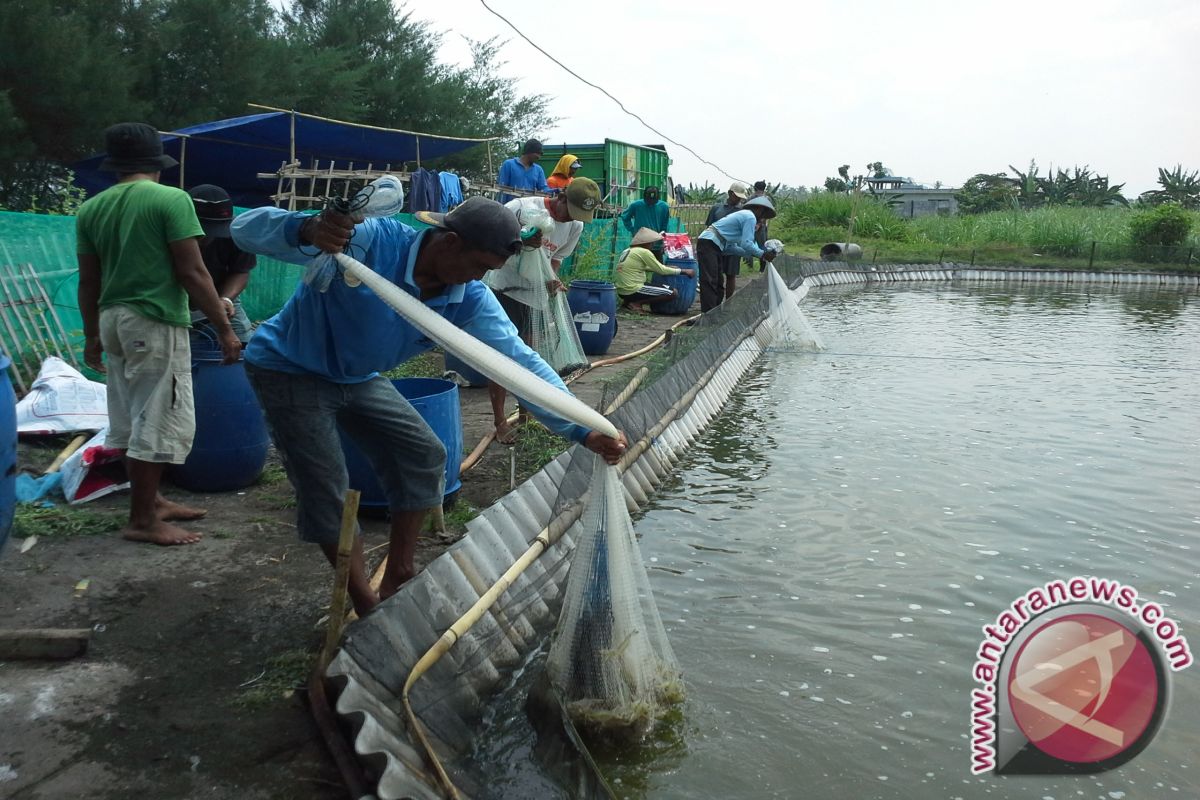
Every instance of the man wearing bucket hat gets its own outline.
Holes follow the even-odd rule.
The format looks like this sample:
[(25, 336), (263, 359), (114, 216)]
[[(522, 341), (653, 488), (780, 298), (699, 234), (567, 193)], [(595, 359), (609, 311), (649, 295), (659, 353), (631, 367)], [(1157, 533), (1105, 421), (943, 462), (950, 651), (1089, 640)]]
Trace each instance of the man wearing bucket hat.
[(674, 300), (679, 295), (674, 288), (647, 284), (647, 274), (677, 275), (682, 274), (690, 277), (695, 273), (689, 268), (677, 268), (660, 262), (656, 251), (661, 251), (663, 235), (648, 228), (641, 228), (632, 238), (629, 249), (624, 252), (617, 266), (615, 282), (617, 293), (625, 307), (634, 311), (646, 311), (645, 306)]
[[(335, 277), (323, 290), (315, 283), (302, 283), (281, 311), (258, 327), (246, 350), (247, 374), (264, 410), (271, 433), (297, 497), (297, 528), (301, 539), (318, 544), (331, 564), (336, 564), (338, 534), (348, 475), (338, 435), (339, 427), (369, 459), (381, 481), (390, 509), (391, 547), (379, 594), (370, 587), (360, 540), (356, 540), (350, 564), (349, 593), (359, 614), (365, 613), (415, 575), (414, 554), (419, 530), (428, 509), (443, 502), (446, 450), (439, 438), (389, 381), (379, 374), (435, 346), (423, 333), (389, 307), (366, 286)], [(521, 247), (520, 228), (513, 214), (495, 201), (473, 196), (448, 213), (419, 212), (415, 218), (432, 227), (419, 231), (392, 218), (370, 218), (356, 225), (351, 218), (328, 209), (315, 216), (273, 208), (256, 208), (237, 217), (232, 226), (233, 240), (244, 250), (303, 265), (317, 254), (347, 251), (369, 268), (422, 301), (435, 312), (567, 392), (555, 372), (522, 342), (493, 294), (479, 279), (489, 270), (499, 267)], [(552, 431), (584, 445), (614, 464), (624, 450), (624, 442), (574, 425), (531, 405), (531, 409)]]
[[(562, 263), (574, 250), (580, 240), (584, 224), (593, 220), (595, 211), (601, 205), (601, 193), (598, 185), (588, 177), (575, 178), (562, 192), (550, 197), (535, 197), (515, 198), (503, 206), (514, 214), (522, 228), (540, 215), (548, 215), (555, 223), (552, 233), (544, 236), (540, 231), (524, 241), (525, 246), (543, 248), (550, 260), (552, 270), (557, 275)], [(505, 280), (508, 271), (516, 268), (518, 259), (514, 256), (499, 270), (489, 276), (487, 283), (491, 286), (522, 340), (528, 345), (531, 340), (530, 314), (528, 306), (509, 296), (505, 290)], [(503, 443), (511, 443), (511, 431), (505, 410), (508, 390), (498, 384), (489, 381), (489, 394), (493, 412), (497, 440)], [(547, 287), (551, 294), (563, 290), (563, 285), (556, 280), (552, 286)], [(522, 408), (521, 417), (523, 422), (524, 412)]]
[(773, 260), (775, 254), (760, 247), (755, 240), (755, 232), (759, 224), (774, 217), (776, 213), (772, 202), (767, 196), (749, 199), (742, 208), (719, 219), (707, 227), (700, 235), (697, 243), (696, 252), (700, 270), (700, 287), (702, 312), (707, 312), (732, 295), (735, 290), (736, 271), (731, 275), (726, 272), (721, 261), (722, 257), (734, 257), (735, 271), (737, 267), (737, 259), (742, 256), (760, 257), (767, 261)]
[[(241, 304), (240, 295), (248, 285), (250, 272), (256, 265), (256, 257), (238, 248), (232, 241), (230, 227), (234, 215), (232, 202), (225, 189), (211, 184), (200, 184), (189, 190), (201, 226), (206, 234), (200, 245), (203, 261), (210, 274), (235, 334), (244, 345), (252, 333), (252, 326)], [(192, 304), (192, 318), (194, 323), (208, 318)]]
[[(128, 539), (164, 545), (192, 544), (201, 537), (169, 522), (201, 518), (205, 511), (169, 502), (158, 492), (165, 465), (183, 463), (191, 450), (195, 428), (191, 377), (189, 297), (204, 313), (212, 316), (225, 364), (236, 362), (241, 351), (200, 253), (197, 240), (204, 234), (187, 193), (158, 183), (161, 171), (178, 163), (164, 153), (157, 129), (144, 123), (121, 123), (105, 130), (106, 157), (99, 168), (117, 173), (117, 183), (86, 201), (78, 212), (76, 224), (79, 277), (78, 301), (85, 339), (85, 364), (107, 374), (109, 424), (105, 445), (125, 451), (125, 465), (131, 485), (130, 516), (122, 535)], [(107, 352), (107, 371), (101, 359)]]
[[(508, 159), (503, 162), (498, 174), (497, 183), (502, 189), (508, 188), (530, 192), (540, 192), (545, 193), (550, 190), (543, 168), (538, 163), (543, 153), (543, 145), (536, 139), (530, 139), (524, 143), (521, 156)], [(514, 198), (513, 194), (500, 194), (500, 203), (504, 203)]]

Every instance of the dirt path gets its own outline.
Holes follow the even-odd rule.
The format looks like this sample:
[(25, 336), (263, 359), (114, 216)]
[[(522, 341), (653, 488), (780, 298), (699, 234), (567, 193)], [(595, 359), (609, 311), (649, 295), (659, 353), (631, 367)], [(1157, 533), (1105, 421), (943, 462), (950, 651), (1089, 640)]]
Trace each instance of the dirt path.
[[(41, 800), (65, 798), (314, 799), (345, 797), (341, 781), (309, 716), (302, 688), (323, 632), (332, 573), (316, 551), (295, 539), (291, 488), (274, 465), (261, 483), (236, 494), (196, 495), (166, 487), (171, 498), (210, 509), (208, 518), (193, 526), (207, 535), (198, 545), (167, 549), (125, 542), (112, 533), (43, 534), (28, 553), (19, 553), (19, 539), (0, 558), (0, 628), (84, 627), (94, 630), (88, 655), (66, 663), (0, 662), (0, 799)], [(475, 508), (487, 506), (510, 488), (508, 448), (493, 445), (477, 467), (464, 476), (461, 499)], [(622, 316), (610, 356), (639, 349), (681, 318)], [(461, 391), (464, 437), (468, 450), (492, 427), (486, 388)], [(598, 404), (605, 380), (629, 369), (628, 364), (591, 372), (572, 387), (587, 403)], [(126, 494), (101, 499), (85, 507), (110, 525), (128, 507)], [(449, 540), (434, 534), (420, 540), (419, 567), (444, 550)], [(367, 550), (386, 542), (386, 524), (381, 520), (362, 520)], [(25, 450), (26, 457), (47, 462), (54, 452)]]

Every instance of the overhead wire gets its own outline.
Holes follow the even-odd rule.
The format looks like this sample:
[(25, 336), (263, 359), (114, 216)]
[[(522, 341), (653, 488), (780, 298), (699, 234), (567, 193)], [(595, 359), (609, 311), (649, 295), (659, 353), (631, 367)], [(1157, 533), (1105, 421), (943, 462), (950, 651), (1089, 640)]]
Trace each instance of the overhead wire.
[(668, 142), (688, 152), (704, 164), (712, 167), (731, 180), (736, 181), (748, 182), (734, 176), (729, 173), (716, 164), (703, 158), (696, 151), (684, 144), (670, 137), (647, 122), (641, 116), (630, 110), (616, 97), (602, 87), (586, 79), (564, 64), (532, 40), (504, 16), (495, 10), (484, 0), (480, 0), (481, 4), (491, 13), (502, 21), (521, 38), (569, 74), (590, 87), (595, 89), (610, 99), (626, 114), (634, 118), (645, 127)]

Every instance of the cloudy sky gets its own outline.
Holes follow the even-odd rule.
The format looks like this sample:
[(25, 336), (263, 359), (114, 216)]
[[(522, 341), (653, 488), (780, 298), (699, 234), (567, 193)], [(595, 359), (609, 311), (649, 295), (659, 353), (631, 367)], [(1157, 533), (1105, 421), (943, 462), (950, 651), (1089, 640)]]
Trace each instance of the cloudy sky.
[[(957, 186), (972, 174), (1024, 167), (1034, 158), (1040, 167), (1086, 165), (1124, 186), (1127, 197), (1153, 187), (1159, 166), (1200, 167), (1200, 4), (1197, 0), (910, 0), (749, 0), (625, 0), (581, 1), (485, 0), (527, 36), (585, 78), (604, 87), (661, 132), (691, 148), (719, 170), (668, 144), (676, 181), (728, 183), (726, 175), (806, 186), (819, 185), (844, 162), (860, 173), (868, 162), (880, 160), (895, 173), (924, 183)], [(521, 39), (478, 0), (410, 0), (404, 8), (445, 34), (442, 58), (460, 64), (468, 54), (461, 37), (507, 39), (505, 73), (519, 78), (522, 92), (553, 95), (552, 113), (561, 119), (543, 132), (548, 143), (588, 143), (610, 138), (642, 143), (663, 141), (600, 93), (576, 80)]]

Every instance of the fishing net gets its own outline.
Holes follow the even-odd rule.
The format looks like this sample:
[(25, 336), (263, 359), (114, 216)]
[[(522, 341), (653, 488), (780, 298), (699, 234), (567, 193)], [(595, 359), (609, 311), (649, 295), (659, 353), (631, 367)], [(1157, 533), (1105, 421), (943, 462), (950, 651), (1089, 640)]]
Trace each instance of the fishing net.
[[(824, 349), (824, 345), (798, 304), (808, 292), (808, 284), (804, 283), (793, 293), (771, 262), (767, 269), (769, 312), (766, 324), (771, 332), (768, 349), (776, 351), (819, 351)], [(782, 243), (772, 240), (767, 243), (767, 250), (782, 251)]]
[(594, 469), (587, 504), (580, 521), (580, 536), (572, 560), (563, 604), (547, 660), (547, 674), (574, 725), (589, 739), (639, 739), (648, 733), (670, 705), (680, 702), (683, 694), (681, 673), (653, 599), (616, 468)]
[[(506, 262), (504, 266), (485, 275), (484, 282), (493, 289), (528, 307), (531, 337), (530, 346), (560, 375), (588, 365), (588, 359), (584, 354), (564, 292), (551, 290), (558, 282), (545, 249), (539, 246), (524, 248)], [(553, 234), (554, 223), (548, 214), (529, 214), (522, 212), (517, 216), (522, 225), (522, 238), (529, 239), (540, 233), (543, 237)]]

